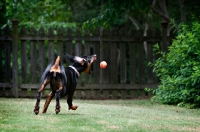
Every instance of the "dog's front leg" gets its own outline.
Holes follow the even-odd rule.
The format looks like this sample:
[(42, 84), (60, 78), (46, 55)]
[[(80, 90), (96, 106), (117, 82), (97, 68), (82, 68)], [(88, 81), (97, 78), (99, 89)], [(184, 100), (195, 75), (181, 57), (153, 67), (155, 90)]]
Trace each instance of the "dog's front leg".
[[(69, 111), (71, 108), (71, 110), (75, 110), (79, 107), (77, 106), (72, 104), (74, 92), (75, 90), (71, 91), (69, 91), (68, 98), (67, 99), (68, 107)], [(73, 88), (71, 89), (76, 89), (74, 88)]]
[(39, 90), (38, 89), (37, 97), (36, 106), (35, 104), (34, 113), (37, 115), (39, 112), (40, 104), (41, 96), (42, 92), (49, 82), (47, 79), (42, 83), (42, 84)]
[(69, 109), (74, 110), (75, 110), (79, 107), (77, 106), (72, 104), (72, 97), (68, 97), (67, 101), (68, 105), (68, 109), (71, 110)]

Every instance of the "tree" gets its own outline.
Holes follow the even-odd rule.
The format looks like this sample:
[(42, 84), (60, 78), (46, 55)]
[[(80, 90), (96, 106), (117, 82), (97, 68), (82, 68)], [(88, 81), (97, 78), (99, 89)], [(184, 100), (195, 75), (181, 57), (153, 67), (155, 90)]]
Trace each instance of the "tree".
[(62, 2), (69, 6), (70, 11), (72, 12), (72, 16), (73, 16), (71, 20), (69, 21), (74, 22), (78, 23), (76, 24), (80, 26), (81, 26), (83, 22), (87, 21), (87, 20), (91, 19), (97, 15), (99, 14), (100, 10), (100, 2), (92, 0), (72, 0), (74, 1), (70, 0), (66, 0), (68, 1), (64, 1)]

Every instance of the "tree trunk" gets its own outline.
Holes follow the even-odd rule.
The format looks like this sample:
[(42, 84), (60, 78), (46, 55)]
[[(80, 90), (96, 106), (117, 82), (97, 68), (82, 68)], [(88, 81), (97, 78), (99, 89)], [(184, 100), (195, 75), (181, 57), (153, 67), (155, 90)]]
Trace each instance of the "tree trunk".
[(186, 14), (184, 9), (185, 5), (184, 4), (184, 0), (179, 0), (180, 9), (181, 17), (181, 22), (186, 22)]

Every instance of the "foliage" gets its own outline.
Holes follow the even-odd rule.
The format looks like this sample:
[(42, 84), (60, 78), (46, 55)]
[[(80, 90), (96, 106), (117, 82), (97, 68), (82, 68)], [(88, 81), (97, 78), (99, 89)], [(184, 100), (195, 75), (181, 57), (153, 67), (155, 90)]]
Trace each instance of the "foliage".
[(75, 23), (71, 22), (69, 22), (70, 17), (72, 16), (71, 11), (67, 10), (68, 7), (64, 4), (63, 4), (61, 0), (57, 1), (58, 0), (47, 0), (43, 1), (35, 0), (31, 1), (19, 0), (20, 1), (12, 0), (6, 0), (6, 12), (7, 22), (4, 26), (4, 27), (7, 25), (11, 25), (11, 21), (14, 19), (16, 19), (20, 21), (20, 26), (22, 25), (30, 28), (31, 27), (33, 26), (38, 29), (41, 25), (42, 26), (45, 28), (47, 28), (52, 25), (58, 27), (58, 26), (66, 28), (67, 27), (74, 27)]
[[(4, 1), (0, 1), (0, 30), (1, 28), (3, 24), (4, 25), (6, 22), (6, 20), (5, 9), (6, 11), (5, 6), (2, 6), (6, 3)], [(0, 31), (0, 35), (2, 32), (2, 31), (1, 29)]]
[(154, 90), (155, 95), (152, 99), (155, 101), (158, 101), (165, 104), (171, 104), (185, 107), (190, 108), (200, 107), (200, 23), (194, 21), (192, 25), (183, 25), (185, 24), (180, 25), (180, 30), (175, 40), (173, 40), (172, 44), (169, 48), (169, 52), (167, 53), (160, 52), (161, 57), (157, 60), (154, 66), (154, 70), (153, 70), (160, 79), (160, 83), (158, 89)]

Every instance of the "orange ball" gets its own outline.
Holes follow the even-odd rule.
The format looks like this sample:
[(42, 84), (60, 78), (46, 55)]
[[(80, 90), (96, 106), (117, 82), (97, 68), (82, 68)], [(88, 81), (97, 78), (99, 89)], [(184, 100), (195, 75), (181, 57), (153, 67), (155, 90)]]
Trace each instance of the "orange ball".
[(100, 67), (103, 69), (107, 67), (107, 63), (104, 61), (103, 60), (100, 64)]

